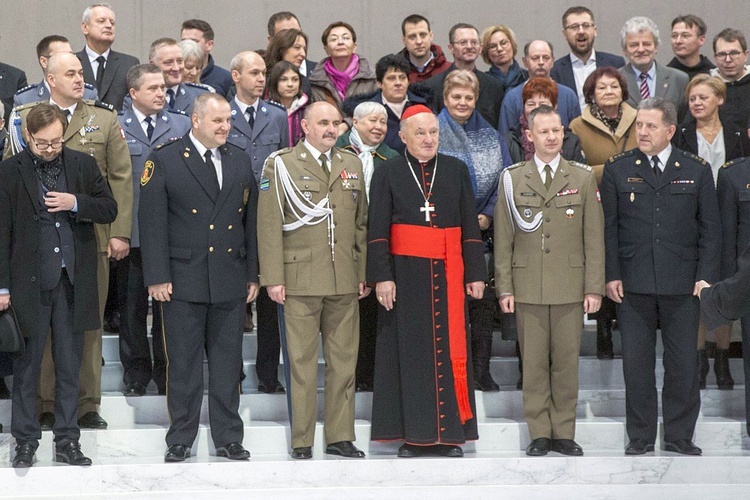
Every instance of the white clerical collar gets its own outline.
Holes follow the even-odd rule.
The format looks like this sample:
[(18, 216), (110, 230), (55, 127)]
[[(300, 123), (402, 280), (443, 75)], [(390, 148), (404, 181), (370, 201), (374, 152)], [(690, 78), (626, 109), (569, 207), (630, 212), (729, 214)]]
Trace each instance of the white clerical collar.
[(534, 156), (534, 160), (538, 171), (541, 177), (544, 179), (544, 169), (546, 165), (550, 166), (554, 177), (555, 174), (560, 162), (561, 157), (559, 153), (557, 155), (552, 161), (546, 163), (541, 160), (535, 152)]
[[(201, 157), (203, 157), (208, 149), (194, 136), (192, 128), (189, 133), (189, 137)], [(214, 158), (221, 160), (221, 156), (218, 147), (210, 150)]]
[(321, 154), (325, 154), (325, 155), (330, 166), (331, 158), (331, 152), (330, 148), (326, 153), (323, 153), (313, 146), (305, 139), (303, 143), (308, 150), (318, 162), (320, 162), (319, 158)]
[(85, 49), (88, 57), (91, 64), (93, 64), (99, 56), (103, 56), (105, 59), (105, 63), (108, 59), (111, 51), (111, 49), (107, 49), (103, 54), (99, 54), (94, 51), (86, 44)]

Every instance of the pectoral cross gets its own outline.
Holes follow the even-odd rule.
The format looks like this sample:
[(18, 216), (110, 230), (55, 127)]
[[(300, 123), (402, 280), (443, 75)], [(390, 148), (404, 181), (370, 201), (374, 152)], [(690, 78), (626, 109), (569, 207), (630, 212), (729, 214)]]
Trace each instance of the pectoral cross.
[(421, 211), (425, 213), (425, 222), (430, 222), (430, 212), (434, 212), (435, 210), (434, 206), (430, 206), (429, 200), (425, 200), (424, 205), (424, 206), (419, 209)]

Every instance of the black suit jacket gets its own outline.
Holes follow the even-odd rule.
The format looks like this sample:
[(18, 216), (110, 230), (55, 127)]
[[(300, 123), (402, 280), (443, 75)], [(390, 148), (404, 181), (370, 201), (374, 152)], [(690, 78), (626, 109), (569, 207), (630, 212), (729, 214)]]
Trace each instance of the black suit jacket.
[[(551, 78), (557, 82), (568, 87), (577, 92), (576, 83), (571, 63), (570, 54), (566, 55), (556, 60), (550, 74)], [(595, 54), (597, 68), (608, 67), (620, 68), (625, 65), (625, 61), (623, 57), (604, 52), (596, 51)]]
[[(38, 276), (40, 269), (40, 242), (41, 232), (39, 218), (39, 182), (30, 153), (25, 151), (0, 163), (0, 206), (4, 207), (0, 212), (0, 287), (9, 289), (23, 335), (30, 338), (47, 332), (39, 332), (38, 314), (40, 301), (40, 288)], [(71, 222), (75, 247), (74, 292), (74, 331), (92, 330), (99, 327), (97, 273), (97, 246), (93, 224), (108, 224), (114, 221), (117, 213), (117, 205), (93, 157), (65, 148), (62, 152), (65, 176), (69, 192), (76, 195), (78, 210)]]
[(703, 279), (710, 283), (718, 280), (721, 251), (721, 230), (718, 205), (711, 169), (703, 160), (689, 153), (674, 148), (658, 181), (648, 157), (637, 148), (616, 156), (605, 163), (600, 189), (605, 218), (606, 282), (622, 280), (625, 292), (666, 295), (692, 294), (695, 282)]
[(711, 330), (745, 316), (750, 313), (750, 247), (747, 247), (739, 257), (737, 273), (731, 277), (703, 290), (701, 294), (701, 317), (707, 328)]
[[(747, 134), (747, 130), (739, 130), (731, 123), (723, 123), (723, 134), (725, 146), (725, 162), (750, 155), (750, 139)], [(673, 145), (677, 148), (698, 155), (698, 146), (696, 126), (696, 121), (692, 117), (679, 126), (672, 140)]]
[(230, 143), (220, 147), (224, 185), (218, 195), (211, 189), (212, 175), (187, 133), (183, 138), (170, 143), (152, 152), (146, 164), (142, 178), (139, 205), (140, 240), (145, 282), (146, 286), (171, 282), (173, 286), (173, 298), (189, 302), (212, 303), (232, 301), (247, 296), (247, 282), (258, 282), (256, 222), (257, 189), (249, 156), (243, 151)]
[(5, 110), (3, 118), (6, 120), (6, 126), (13, 106), (13, 97), (16, 92), (22, 88), (28, 85), (26, 76), (24, 72), (18, 68), (9, 65), (4, 63), (0, 63), (0, 98), (5, 106)]
[(722, 225), (722, 279), (729, 278), (737, 272), (738, 264), (738, 258), (750, 244), (750, 157), (744, 157), (729, 162), (719, 171), (717, 183), (717, 193)]
[[(128, 93), (127, 82), (126, 76), (129, 69), (139, 63), (138, 59), (130, 55), (110, 50), (109, 56), (106, 62), (102, 82), (102, 86), (101, 90), (98, 94), (100, 101), (110, 104), (117, 110), (122, 110), (123, 100)], [(90, 84), (96, 86), (96, 76), (93, 72), (88, 56), (84, 48), (76, 54), (81, 62), (83, 69), (85, 82)]]

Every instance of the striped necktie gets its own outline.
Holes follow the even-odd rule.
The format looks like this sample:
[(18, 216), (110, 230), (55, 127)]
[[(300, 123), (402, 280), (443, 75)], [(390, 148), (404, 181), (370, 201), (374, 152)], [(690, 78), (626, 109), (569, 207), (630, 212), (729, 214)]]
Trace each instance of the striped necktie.
[(642, 99), (643, 100), (651, 98), (648, 83), (648, 74), (642, 72), (640, 75), (640, 91)]

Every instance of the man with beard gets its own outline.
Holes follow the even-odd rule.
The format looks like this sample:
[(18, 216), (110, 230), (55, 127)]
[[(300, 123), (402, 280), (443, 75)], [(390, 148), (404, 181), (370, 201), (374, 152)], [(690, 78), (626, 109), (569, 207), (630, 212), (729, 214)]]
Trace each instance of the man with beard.
[(562, 17), (563, 34), (571, 50), (569, 56), (564, 56), (556, 60), (550, 74), (551, 78), (557, 82), (568, 87), (577, 92), (581, 113), (586, 106), (583, 89), (586, 78), (598, 68), (607, 66), (619, 68), (625, 65), (623, 57), (604, 52), (594, 51), (593, 47), (597, 34), (597, 28), (595, 24), (593, 12), (589, 8), (581, 6), (575, 6), (566, 10)]
[(437, 153), (439, 132), (437, 117), (423, 104), (408, 107), (402, 117), (400, 136), (406, 145), (405, 155), (385, 161), (374, 173), (371, 186), (368, 237), (368, 282), (376, 283), (376, 297), (382, 307), (378, 318), (371, 440), (405, 440), (398, 452), (399, 457), (415, 457), (426, 453), (459, 458), (464, 454), (459, 445), (478, 438), (472, 375), (468, 336), (469, 329), (466, 313), (466, 294), (478, 300), (483, 296), (486, 267), (469, 170), (460, 160)]

